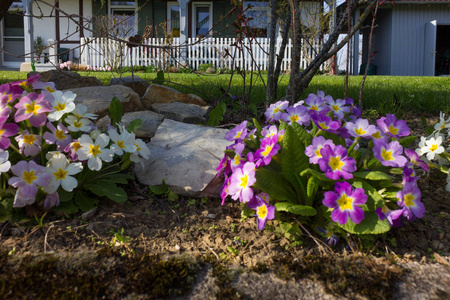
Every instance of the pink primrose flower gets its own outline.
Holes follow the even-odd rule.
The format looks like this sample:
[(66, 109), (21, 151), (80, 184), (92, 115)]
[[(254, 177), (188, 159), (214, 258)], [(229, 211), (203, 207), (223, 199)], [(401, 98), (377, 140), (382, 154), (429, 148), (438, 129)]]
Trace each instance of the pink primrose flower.
[(51, 132), (45, 132), (43, 136), (44, 139), (47, 144), (55, 144), (55, 142), (57, 146), (57, 150), (62, 151), (72, 142), (72, 139), (70, 135), (69, 131), (63, 124), (59, 123), (58, 123), (56, 129), (55, 126), (50, 122), (48, 122), (46, 126), (50, 131)]
[(5, 115), (4, 117), (0, 117), (0, 149), (4, 149), (3, 150), (7, 149), (10, 145), (10, 137), (15, 135), (17, 134), (19, 130), (19, 126), (17, 124), (13, 123), (5, 123), (8, 119)]
[(323, 112), (319, 112), (311, 113), (311, 118), (316, 125), (321, 129), (326, 131), (335, 132), (339, 129), (341, 125), (340, 121), (335, 121), (330, 118), (332, 117), (327, 116), (325, 111), (321, 111)]
[(234, 200), (240, 199), (239, 200), (244, 203), (248, 202), (252, 199), (254, 194), (251, 186), (256, 182), (255, 173), (255, 164), (250, 162), (246, 162), (242, 168), (239, 168), (234, 171), (231, 177), (231, 181), (228, 189), (229, 193)]
[(397, 138), (407, 136), (410, 134), (410, 130), (405, 121), (403, 120), (397, 120), (395, 115), (391, 114), (387, 114), (386, 117), (382, 117), (376, 121), (380, 129), (387, 135)]
[(364, 212), (360, 206), (366, 203), (368, 197), (367, 196), (362, 188), (353, 189), (349, 183), (344, 181), (345, 182), (336, 182), (335, 187), (335, 191), (331, 191), (325, 192), (323, 202), (324, 206), (334, 209), (331, 214), (331, 219), (335, 222), (337, 222), (342, 225), (346, 224), (349, 218), (356, 224), (359, 224), (364, 218)]
[(329, 145), (325, 145), (320, 151), (322, 158), (319, 159), (318, 163), (321, 170), (325, 173), (326, 177), (335, 180), (337, 180), (342, 177), (344, 179), (349, 179), (353, 178), (352, 172), (356, 171), (356, 161), (351, 157), (347, 157), (347, 149), (340, 145), (335, 145), (334, 149)]
[(51, 105), (48, 101), (44, 100), (44, 95), (35, 93), (31, 93), (27, 95), (22, 97), (19, 102), (14, 106), (17, 110), (14, 117), (16, 123), (29, 119), (32, 126), (37, 127), (43, 126), (46, 122), (47, 118), (46, 112), (51, 112), (53, 109)]
[(306, 154), (309, 158), (309, 162), (313, 164), (318, 164), (318, 160), (322, 158), (322, 154), (320, 152), (322, 148), (326, 145), (328, 145), (332, 147), (333, 150), (335, 146), (335, 145), (331, 139), (327, 140), (322, 136), (316, 136), (318, 137), (314, 137), (312, 141), (312, 145), (306, 147), (305, 152), (305, 156)]
[(247, 206), (252, 209), (256, 211), (257, 223), (258, 230), (263, 230), (266, 224), (267, 220), (270, 220), (275, 218), (275, 207), (271, 205), (267, 202), (262, 199), (257, 195), (256, 196), (252, 198), (252, 200), (247, 203)]
[(255, 159), (261, 159), (264, 164), (264, 165), (268, 165), (271, 161), (272, 156), (276, 155), (280, 149), (281, 148), (278, 144), (278, 136), (274, 136), (272, 137), (266, 138), (262, 140), (260, 148), (255, 153)]
[(425, 212), (425, 208), (422, 202), (420, 201), (421, 197), (421, 193), (415, 182), (408, 182), (403, 186), (403, 190), (399, 191), (395, 196), (400, 200), (396, 203), (403, 208), (403, 215), (409, 220), (414, 220), (418, 218), (422, 218)]
[(234, 128), (230, 130), (230, 131), (226, 133), (225, 138), (226, 139), (230, 141), (241, 141), (247, 137), (247, 121), (243, 121), (242, 123), (238, 125)]
[(373, 149), (374, 153), (374, 157), (378, 159), (384, 166), (399, 167), (403, 167), (407, 163), (407, 159), (402, 155), (403, 151), (403, 147), (399, 143), (398, 141), (393, 141), (389, 143), (384, 142), (379, 140), (374, 142), (374, 147)]
[(367, 119), (361, 119), (361, 118), (356, 120), (356, 122), (348, 122), (345, 124), (345, 128), (347, 129), (349, 134), (354, 137), (356, 137), (371, 138), (373, 134), (374, 134), (378, 131), (374, 125), (370, 125)]
[(289, 105), (289, 102), (287, 101), (279, 101), (275, 103), (270, 105), (268, 109), (266, 110), (265, 114), (267, 121), (274, 120), (276, 121), (280, 119), (283, 112)]
[(41, 138), (39, 135), (35, 135), (28, 132), (28, 130), (24, 130), (21, 134), (15, 137), (15, 139), (18, 143), (20, 153), (22, 153), (26, 156), (34, 156), (38, 154), (40, 152), (41, 148)]
[(297, 123), (301, 125), (308, 126), (309, 126), (310, 122), (310, 116), (307, 111), (306, 107), (302, 105), (297, 105), (299, 106), (289, 107), (286, 109), (286, 113), (281, 114), (281, 119), (291, 125), (294, 123)]

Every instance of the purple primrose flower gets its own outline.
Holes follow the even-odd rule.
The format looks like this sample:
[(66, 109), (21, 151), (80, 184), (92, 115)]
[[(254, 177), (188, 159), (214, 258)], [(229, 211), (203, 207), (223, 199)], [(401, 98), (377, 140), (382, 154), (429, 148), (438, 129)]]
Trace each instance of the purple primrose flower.
[(312, 145), (306, 147), (305, 152), (305, 156), (306, 154), (309, 158), (309, 162), (313, 164), (317, 164), (320, 158), (322, 158), (322, 154), (320, 152), (322, 148), (326, 145), (327, 145), (331, 146), (334, 150), (335, 145), (331, 139), (327, 140), (322, 136), (316, 136), (318, 137), (314, 137), (312, 141)]
[(275, 218), (275, 207), (269, 204), (257, 195), (256, 195), (251, 201), (247, 203), (247, 206), (252, 209), (256, 210), (257, 221), (257, 225), (259, 230), (263, 230), (267, 221)]
[(407, 159), (402, 155), (403, 151), (403, 147), (399, 143), (398, 141), (393, 141), (389, 143), (385, 143), (382, 139), (374, 142), (374, 146), (373, 150), (374, 152), (374, 157), (378, 159), (384, 166), (399, 167), (403, 167), (407, 163)]
[(326, 177), (334, 180), (338, 180), (341, 177), (345, 179), (349, 179), (353, 178), (352, 172), (356, 171), (356, 161), (352, 158), (347, 156), (347, 149), (340, 145), (335, 146), (334, 149), (329, 145), (326, 145), (320, 150), (322, 157), (318, 162), (321, 170), (325, 173)]

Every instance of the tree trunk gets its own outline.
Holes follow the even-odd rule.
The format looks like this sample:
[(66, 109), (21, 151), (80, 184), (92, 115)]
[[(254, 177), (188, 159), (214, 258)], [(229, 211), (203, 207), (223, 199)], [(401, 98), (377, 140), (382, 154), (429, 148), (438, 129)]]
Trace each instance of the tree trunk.
[(286, 90), (286, 99), (292, 104), (294, 103), (298, 95), (298, 77), (294, 75), (299, 72), (300, 57), (302, 37), (300, 18), (300, 11), (299, 6), (297, 0), (289, 0), (291, 11), (292, 18), (293, 40), (293, 51), (291, 63), (291, 74), (288, 86)]
[(289, 13), (285, 25), (281, 31), (282, 41), (277, 57), (276, 66), (274, 72), (273, 86), (274, 85), (273, 91), (275, 99), (277, 98), (278, 81), (281, 70), (282, 63), (285, 56), (285, 52), (287, 44), (289, 40), (289, 31), (291, 24), (291, 16)]
[(278, 0), (271, 0), (271, 17), (270, 32), (269, 59), (268, 74), (266, 90), (266, 102), (269, 103), (276, 101), (276, 91), (274, 92), (275, 85), (274, 82), (275, 74), (274, 70), (275, 66), (275, 46), (277, 41), (276, 32), (276, 27), (278, 16), (277, 17)]
[(1, 0), (0, 3), (0, 21), (1, 21), (8, 11), (9, 8), (13, 2), (13, 0)]

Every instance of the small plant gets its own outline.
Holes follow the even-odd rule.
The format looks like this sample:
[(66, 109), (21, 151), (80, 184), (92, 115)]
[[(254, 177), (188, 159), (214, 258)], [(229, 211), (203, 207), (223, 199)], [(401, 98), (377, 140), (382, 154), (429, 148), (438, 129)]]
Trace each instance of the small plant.
[(45, 47), (42, 37), (38, 36), (37, 36), (34, 41), (33, 45), (35, 54), (37, 58), (37, 61), (39, 61), (43, 51)]
[(209, 68), (212, 68), (213, 70), (214, 66), (212, 63), (203, 63), (205, 64), (201, 64), (198, 66), (198, 70), (202, 72), (207, 72), (205, 71)]
[(221, 195), (223, 204), (228, 196), (243, 203), (252, 210), (257, 218), (258, 229), (263, 230), (268, 220), (278, 219), (281, 230), (288, 238), (296, 239), (300, 238), (302, 224), (307, 224), (319, 233), (326, 234), (329, 239), (336, 236), (346, 237), (346, 232), (354, 234), (380, 234), (403, 224), (403, 219), (414, 220), (422, 217), (425, 211), (417, 184), (416, 167), (427, 169), (426, 165), (414, 155), (414, 151), (403, 148), (415, 140), (405, 122), (390, 114), (377, 120), (377, 125), (372, 125), (365, 119), (361, 118), (360, 112), (351, 99), (334, 99), (319, 91), (291, 107), (287, 101), (280, 101), (270, 106), (265, 113), (268, 123), (264, 128), (254, 119), (254, 130), (248, 130), (246, 120), (227, 133), (225, 139), (235, 142), (228, 147), (217, 169), (226, 178)]

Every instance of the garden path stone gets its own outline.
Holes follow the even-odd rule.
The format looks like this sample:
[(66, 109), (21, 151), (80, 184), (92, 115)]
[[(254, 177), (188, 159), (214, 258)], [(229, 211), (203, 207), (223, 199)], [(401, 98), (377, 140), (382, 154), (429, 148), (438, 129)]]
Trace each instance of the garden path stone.
[(162, 114), (169, 119), (177, 121), (191, 124), (206, 123), (206, 116), (208, 112), (209, 106), (201, 106), (193, 104), (187, 104), (180, 102), (174, 102), (172, 103), (156, 103), (152, 105), (151, 109), (156, 112)]
[(142, 97), (145, 93), (150, 84), (145, 80), (140, 77), (135, 75), (133, 79), (133, 76), (127, 76), (119, 78), (111, 78), (110, 83), (110, 85), (121, 85), (126, 86), (131, 88)]
[(75, 103), (87, 106), (89, 112), (97, 114), (100, 119), (108, 113), (109, 107), (113, 97), (117, 97), (121, 101), (124, 112), (142, 111), (143, 107), (139, 95), (130, 88), (120, 85), (113, 86), (106, 86), (90, 87), (72, 88), (69, 90), (77, 95), (75, 99)]
[(194, 104), (204, 106), (208, 105), (203, 99), (196, 95), (192, 94), (184, 94), (172, 88), (155, 84), (150, 85), (142, 98), (142, 101), (145, 108), (150, 109), (154, 103), (164, 103), (181, 102), (189, 104)]
[(214, 179), (217, 172), (215, 169), (223, 155), (223, 152), (230, 142), (224, 139), (225, 133), (229, 130), (183, 123), (165, 119), (158, 129), (151, 142), (147, 144), (150, 150), (150, 158), (142, 163), (136, 165), (136, 177), (142, 184), (151, 185), (161, 185), (163, 179), (171, 190), (181, 195), (191, 197), (200, 197), (205, 196), (202, 192), (209, 183)]
[[(136, 130), (135, 133), (136, 137), (141, 138), (152, 138), (155, 134), (157, 130), (159, 125), (163, 122), (164, 116), (160, 114), (147, 110), (143, 110), (145, 111), (129, 112), (125, 113), (122, 117), (121, 122), (123, 125), (127, 126), (135, 119), (141, 119), (142, 123), (141, 127)], [(108, 115), (96, 122), (97, 127), (103, 130), (106, 130), (108, 124), (111, 124), (111, 120)]]
[(56, 69), (57, 70), (51, 70), (44, 72), (40, 73), (42, 82), (54, 82), (57, 90), (61, 90), (77, 88), (83, 87), (100, 86), (102, 85), (100, 81), (94, 76), (82, 76), (75, 72), (68, 71), (64, 71)]

